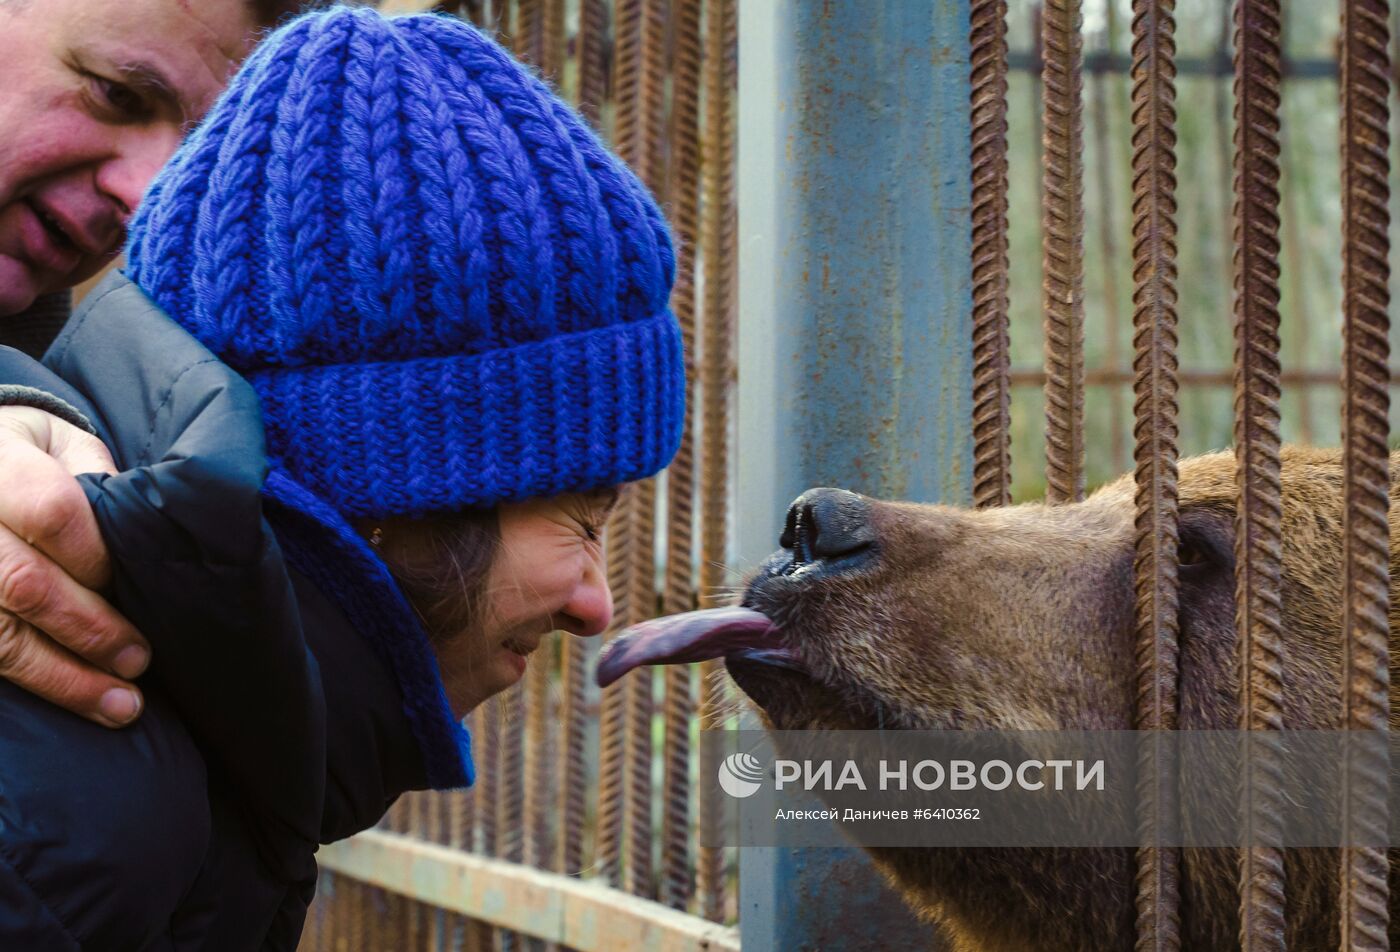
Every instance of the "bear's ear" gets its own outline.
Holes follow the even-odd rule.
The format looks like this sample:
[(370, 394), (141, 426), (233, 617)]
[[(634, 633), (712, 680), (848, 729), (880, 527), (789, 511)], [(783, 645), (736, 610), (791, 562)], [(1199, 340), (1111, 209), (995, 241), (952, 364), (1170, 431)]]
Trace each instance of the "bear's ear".
[(1178, 557), (1182, 584), (1197, 584), (1219, 578), (1232, 579), (1235, 565), (1234, 548), (1235, 537), (1233, 512), (1217, 506), (1184, 507), (1179, 516), (1178, 541)]

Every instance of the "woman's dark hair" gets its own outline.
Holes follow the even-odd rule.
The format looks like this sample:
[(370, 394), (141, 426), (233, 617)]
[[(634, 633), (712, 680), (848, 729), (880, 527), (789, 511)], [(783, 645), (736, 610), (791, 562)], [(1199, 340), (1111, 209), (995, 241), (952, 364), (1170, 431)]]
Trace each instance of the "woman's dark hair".
[(381, 520), (369, 528), (363, 527), (408, 599), (420, 615), (431, 640), (438, 642), (480, 624), (485, 606), (485, 590), (490, 568), (500, 544), (499, 521), (495, 507), (422, 517)]

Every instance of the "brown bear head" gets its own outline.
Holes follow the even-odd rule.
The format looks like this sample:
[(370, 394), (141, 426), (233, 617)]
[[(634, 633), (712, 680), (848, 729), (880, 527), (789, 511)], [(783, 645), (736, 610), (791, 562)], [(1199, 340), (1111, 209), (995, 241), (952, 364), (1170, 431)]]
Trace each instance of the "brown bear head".
[[(739, 608), (721, 609), (623, 641), (603, 661), (609, 678), (642, 663), (677, 662), (724, 656), (729, 672), (773, 728), (1073, 730), (1133, 729), (1136, 685), (1134, 486), (1125, 476), (1074, 505), (1030, 504), (986, 510), (876, 501), (837, 489), (810, 490), (791, 506), (778, 549), (748, 581)], [(1133, 861), (1130, 850), (870, 850), (915, 907), (946, 924), (962, 949), (1011, 949), (1063, 949), (1132, 947)], [(1286, 727), (1329, 730), (1340, 725), (1342, 470), (1338, 452), (1285, 447), (1282, 471), (1282, 625), (1285, 636)], [(1180, 729), (1226, 729), (1239, 723), (1234, 597), (1235, 461), (1230, 453), (1183, 459), (1179, 475), (1179, 725)], [(1188, 849), (1183, 860), (1184, 935), (1201, 948), (1232, 948), (1238, 925), (1232, 851)], [(1315, 849), (1289, 853), (1289, 924), (1292, 948), (1336, 943), (1336, 853)]]

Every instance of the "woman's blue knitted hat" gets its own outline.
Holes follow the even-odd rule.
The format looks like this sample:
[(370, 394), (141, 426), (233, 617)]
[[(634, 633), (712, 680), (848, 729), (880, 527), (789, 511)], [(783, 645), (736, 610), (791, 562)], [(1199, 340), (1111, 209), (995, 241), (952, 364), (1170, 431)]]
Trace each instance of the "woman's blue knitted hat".
[(132, 225), (127, 271), (165, 311), (253, 384), (262, 402), (274, 464), (346, 517), (415, 515), (593, 488), (648, 476), (665, 467), (678, 447), (684, 414), (684, 369), (679, 328), (667, 305), (675, 261), (662, 214), (641, 184), (552, 91), (495, 43), (454, 17), (427, 15), (388, 19), (368, 9), (344, 7), (300, 17), (265, 41), (155, 182)]
[(634, 176), (551, 91), (497, 45), (458, 19), (429, 15), (387, 19), (368, 9), (338, 8), (297, 19), (265, 40), (153, 184), (131, 227), (128, 274), (171, 316), (252, 383), (263, 405), (271, 470), (265, 488), (270, 518), (289, 563), (334, 599), (394, 673), (433, 787), (459, 786), (473, 781), (469, 736), (451, 712), (427, 635), (382, 561), (353, 529), (348, 519), (440, 512), (609, 485), (651, 475), (666, 465), (678, 448), (684, 413), (684, 368), (678, 324), (666, 307), (675, 263), (662, 214)]

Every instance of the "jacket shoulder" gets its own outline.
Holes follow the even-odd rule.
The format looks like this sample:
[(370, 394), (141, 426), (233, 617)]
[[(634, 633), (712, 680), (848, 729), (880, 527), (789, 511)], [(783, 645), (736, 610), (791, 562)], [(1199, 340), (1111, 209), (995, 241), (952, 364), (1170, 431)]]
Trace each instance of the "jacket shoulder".
[(259, 492), (267, 470), (261, 411), (253, 387), (165, 314), (142, 290), (119, 272), (108, 276), (86, 300), (46, 355), (43, 363), (81, 397), (76, 405), (96, 418), (98, 429), (123, 471), (179, 460), (180, 464), (161, 487), (163, 507), (208, 512), (207, 492), (221, 493), (222, 531), (201, 539), (208, 554), (220, 560), (234, 561), (252, 559), (261, 541)]
[(142, 948), (162, 937), (204, 865), (212, 837), (204, 763), (190, 737), (157, 693), (148, 691), (148, 708), (137, 724), (116, 732), (100, 727), (42, 701), (5, 682), (0, 682), (0, 878), (7, 900), (0, 904), (0, 948)]
[[(252, 387), (160, 309), (141, 289), (120, 273), (109, 276), (88, 298), (45, 357), (45, 364), (74, 389), (98, 421), (121, 472), (80, 476), (113, 561), (115, 602), (153, 645), (153, 673), (219, 777), (238, 791), (250, 813), (263, 821), (255, 832), (270, 870), (287, 878), (300, 874), (302, 853), (315, 846), (325, 784), (325, 723), (320, 681), (303, 636), (297, 605), (280, 547), (264, 515), (261, 492), (267, 468), (260, 409)], [(256, 685), (258, 703), (248, 704), (249, 685)]]

